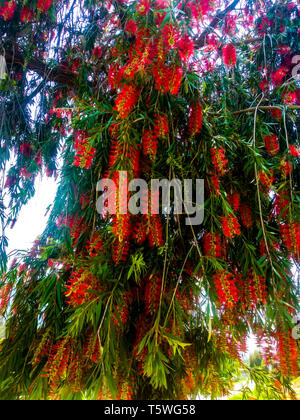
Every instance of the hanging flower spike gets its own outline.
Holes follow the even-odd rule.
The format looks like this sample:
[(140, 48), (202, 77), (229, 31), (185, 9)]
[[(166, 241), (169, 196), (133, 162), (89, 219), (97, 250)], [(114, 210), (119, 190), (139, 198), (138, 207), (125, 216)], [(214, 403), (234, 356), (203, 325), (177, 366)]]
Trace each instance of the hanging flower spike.
[(281, 159), (280, 161), (280, 165), (279, 167), (282, 174), (286, 179), (291, 173), (293, 168), (292, 163), (284, 159)]
[(223, 46), (223, 53), (222, 51), (223, 57), (223, 61), (226, 66), (230, 68), (235, 66), (237, 62), (236, 50), (234, 45), (232, 43), (228, 45), (227, 44), (224, 48)]
[(0, 10), (0, 16), (2, 16), (5, 21), (8, 21), (12, 19), (17, 7), (16, 2), (13, 0), (4, 3)]
[(158, 215), (153, 215), (149, 217), (149, 236), (148, 234), (149, 245), (152, 247), (162, 247), (164, 244), (162, 229), (162, 226), (160, 218)]
[(32, 21), (33, 17), (33, 12), (29, 6), (26, 6), (21, 9), (20, 18), (21, 22), (23, 23), (27, 23), (31, 21)]
[(201, 131), (202, 125), (202, 108), (200, 102), (197, 101), (192, 105), (188, 124), (189, 128), (189, 132), (192, 137), (199, 133)]
[(239, 295), (232, 273), (227, 273), (224, 271), (214, 275), (214, 281), (218, 297), (221, 303), (228, 307), (234, 307), (235, 303), (239, 300)]
[(294, 258), (297, 260), (299, 259), (300, 249), (300, 225), (298, 222), (294, 221), (295, 222), (280, 225), (280, 232), (282, 240), (284, 245)]
[(215, 169), (220, 176), (224, 176), (226, 172), (226, 167), (228, 162), (225, 155), (223, 146), (222, 146), (218, 148), (212, 148), (211, 151), (212, 161)]
[(150, 1), (148, 0), (140, 0), (140, 1), (137, 7), (138, 14), (144, 16), (148, 14), (150, 10)]
[(81, 130), (76, 132), (75, 137), (74, 147), (76, 154), (74, 160), (74, 165), (81, 168), (88, 169), (91, 167), (93, 159), (96, 153), (96, 149), (91, 146), (88, 135), (85, 131)]
[(264, 138), (265, 147), (269, 155), (273, 157), (279, 153), (279, 144), (277, 136), (274, 134), (270, 135), (266, 135)]
[(203, 242), (204, 254), (208, 256), (211, 256), (215, 258), (222, 258), (222, 249), (221, 236), (216, 233), (207, 233), (204, 235)]
[(170, 81), (169, 80), (170, 85), (169, 90), (170, 88), (170, 93), (173, 95), (178, 95), (182, 80), (183, 75), (183, 71), (181, 67), (176, 67), (171, 70)]
[(169, 132), (168, 117), (164, 115), (160, 115), (156, 114), (155, 116), (154, 123), (154, 132), (157, 138), (166, 138)]
[(102, 50), (101, 46), (97, 45), (99, 46), (95, 46), (93, 50), (93, 53), (94, 57), (98, 59), (101, 58), (102, 54)]
[(227, 215), (229, 216), (222, 217), (221, 220), (223, 232), (224, 236), (231, 239), (236, 235), (240, 235), (241, 231), (240, 230), (240, 226), (238, 220), (235, 216), (231, 215)]
[(160, 299), (162, 283), (162, 278), (157, 274), (153, 275), (149, 275), (146, 280), (145, 293), (145, 307), (147, 315), (151, 315), (150, 316), (154, 315), (157, 311)]
[(214, 193), (218, 195), (220, 195), (220, 182), (217, 174), (213, 173), (212, 175), (211, 173), (211, 184), (212, 182), (213, 189), (212, 193), (214, 194)]
[(129, 84), (131, 85), (125, 85), (122, 89), (117, 98), (116, 101), (114, 109), (115, 110), (119, 113), (119, 118), (122, 119), (126, 118), (133, 109), (138, 101), (140, 92), (138, 88), (137, 88), (133, 85)]
[(37, 9), (43, 13), (47, 13), (47, 12), (51, 6), (52, 2), (52, 0), (37, 0)]
[(228, 197), (227, 200), (229, 204), (232, 208), (233, 209), (237, 212), (239, 210), (240, 206), (240, 196), (238, 192), (236, 191), (231, 192), (233, 193), (228, 193), (227, 196)]
[(126, 23), (125, 27), (125, 31), (134, 36), (136, 34), (138, 27), (137, 28), (137, 23), (135, 21), (131, 20), (130, 20)]
[(293, 145), (290, 145), (289, 147), (289, 151), (292, 156), (296, 158), (299, 158), (300, 156), (300, 147), (297, 147)]
[(156, 156), (157, 151), (158, 141), (156, 135), (151, 130), (147, 130), (143, 133), (142, 140), (142, 147), (144, 155), (149, 157), (152, 161), (154, 161)]
[(183, 37), (178, 40), (176, 44), (178, 49), (178, 53), (181, 60), (184, 64), (187, 64), (194, 54), (194, 43), (192, 39), (186, 34)]
[(248, 230), (253, 224), (252, 217), (252, 213), (250, 208), (248, 204), (243, 203), (241, 206), (240, 210), (241, 218), (243, 226), (245, 226)]

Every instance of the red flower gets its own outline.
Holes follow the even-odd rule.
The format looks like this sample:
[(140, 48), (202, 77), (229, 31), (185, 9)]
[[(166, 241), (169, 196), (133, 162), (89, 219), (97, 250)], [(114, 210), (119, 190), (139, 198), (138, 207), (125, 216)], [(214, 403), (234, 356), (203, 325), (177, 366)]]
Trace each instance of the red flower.
[(88, 169), (92, 164), (93, 159), (96, 152), (96, 149), (92, 147), (92, 146), (89, 141), (88, 134), (84, 131), (79, 131), (76, 133), (74, 147), (76, 154), (74, 161), (74, 165), (75, 165), (82, 168)]
[(158, 143), (156, 135), (151, 131), (150, 130), (146, 130), (143, 135), (142, 139), (142, 143), (143, 151), (145, 155), (150, 157), (151, 160), (154, 160), (157, 152), (157, 147)]
[(191, 136), (194, 136), (201, 131), (202, 125), (202, 118), (203, 120), (202, 113), (202, 109), (201, 104), (197, 101), (192, 105), (188, 123), (189, 127), (189, 132)]
[(26, 158), (28, 158), (32, 156), (32, 152), (33, 153), (31, 144), (28, 143), (24, 143), (20, 145), (20, 153)]
[(217, 173), (221, 176), (225, 175), (226, 171), (226, 167), (228, 162), (225, 156), (224, 149), (222, 146), (220, 147), (211, 149), (212, 162)]
[(150, 10), (150, 1), (148, 0), (141, 0), (137, 7), (137, 10), (139, 14), (143, 16), (148, 14)]
[(228, 202), (232, 208), (233, 209), (236, 211), (238, 211), (240, 207), (240, 196), (238, 192), (236, 191), (232, 192), (234, 193), (228, 193)]
[(127, 22), (125, 27), (125, 31), (131, 34), (131, 35), (135, 35), (137, 31), (137, 25), (135, 21), (130, 20), (130, 21)]
[(116, 100), (115, 107), (114, 109), (119, 112), (119, 117), (122, 119), (126, 118), (130, 112), (131, 112), (138, 101), (140, 92), (138, 88), (131, 84), (127, 85), (124, 85)]
[(177, 41), (178, 52), (180, 57), (183, 63), (187, 63), (193, 55), (194, 53), (194, 43), (192, 39), (187, 35), (185, 35)]
[(293, 157), (297, 158), (300, 157), (300, 147), (295, 147), (294, 145), (290, 145), (289, 147), (290, 153)]
[(203, 242), (204, 254), (207, 255), (217, 258), (221, 258), (222, 256), (222, 249), (221, 238), (218, 234), (214, 233), (207, 233), (204, 235)]
[(250, 208), (248, 204), (243, 203), (241, 206), (240, 211), (242, 223), (245, 227), (249, 229), (253, 224), (252, 217), (252, 213)]
[(21, 9), (20, 18), (21, 22), (23, 23), (27, 23), (31, 21), (33, 17), (33, 12), (29, 6), (26, 6)]
[(160, 115), (156, 114), (155, 116), (154, 125), (154, 132), (157, 138), (166, 138), (169, 132), (168, 117), (164, 115)]
[(224, 236), (225, 236), (231, 239), (236, 235), (240, 235), (241, 231), (240, 230), (240, 226), (238, 220), (235, 216), (231, 215), (226, 216), (221, 218), (223, 232)]
[(266, 149), (270, 156), (274, 156), (278, 154), (279, 150), (279, 145), (277, 136), (274, 134), (272, 135), (267, 135), (264, 137), (264, 141)]
[(223, 49), (223, 58), (224, 64), (228, 67), (233, 67), (236, 65), (237, 61), (236, 50), (233, 44), (232, 43), (228, 45), (226, 45)]
[(16, 2), (13, 0), (12, 1), (6, 2), (3, 5), (0, 10), (0, 16), (2, 16), (5, 21), (11, 20), (12, 19), (14, 14), (17, 7)]
[(95, 46), (93, 50), (93, 54), (95, 58), (100, 58), (102, 55), (102, 48), (98, 45), (99, 46)]
[(52, 3), (52, 0), (38, 0), (37, 3), (37, 9), (43, 12), (44, 13), (46, 13), (50, 7)]
[(239, 293), (237, 288), (232, 273), (227, 273), (223, 271), (215, 275), (214, 276), (214, 281), (218, 297), (221, 303), (228, 307), (233, 307), (239, 299)]

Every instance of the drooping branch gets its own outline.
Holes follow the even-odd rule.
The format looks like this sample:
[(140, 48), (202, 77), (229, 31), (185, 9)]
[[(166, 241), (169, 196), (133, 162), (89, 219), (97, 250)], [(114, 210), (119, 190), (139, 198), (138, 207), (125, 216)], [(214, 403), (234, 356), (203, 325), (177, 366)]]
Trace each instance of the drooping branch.
[(234, 0), (227, 8), (217, 14), (210, 24), (195, 41), (194, 44), (196, 49), (201, 49), (205, 44), (207, 36), (211, 33), (224, 18), (232, 11), (236, 8), (240, 0)]
[[(250, 113), (254, 112), (258, 109), (259, 110), (274, 110), (276, 109), (283, 110), (284, 107), (282, 106), (261, 106), (257, 108), (253, 107), (238, 111), (232, 112), (231, 115), (240, 115), (244, 113)], [(293, 110), (300, 110), (300, 106), (296, 105), (288, 105), (290, 106), (285, 106), (285, 108)]]
[(33, 57), (26, 61), (21, 53), (17, 51), (5, 51), (5, 56), (6, 62), (8, 67), (12, 67), (15, 65), (19, 65), (27, 69), (35, 72), (46, 80), (64, 84), (69, 87), (74, 88), (76, 81), (76, 76), (73, 72), (63, 69), (59, 66), (52, 68), (45, 63), (37, 57)]

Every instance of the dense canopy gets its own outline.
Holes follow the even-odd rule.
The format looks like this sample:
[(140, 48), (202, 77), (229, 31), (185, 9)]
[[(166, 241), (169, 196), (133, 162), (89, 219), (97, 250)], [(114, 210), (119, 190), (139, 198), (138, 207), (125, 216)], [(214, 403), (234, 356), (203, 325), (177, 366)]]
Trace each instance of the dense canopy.
[[(293, 329), (293, 318), (299, 308), (298, 278), (300, 239), (299, 185), (300, 41), (300, 10), (296, 3), (285, 0), (178, 0), (26, 0), (0, 1), (0, 220), (2, 227), (0, 247), (0, 314), (6, 319), (6, 336), (0, 343), (0, 399), (186, 399), (200, 394), (214, 398), (226, 395), (239, 371), (244, 369), (256, 384), (255, 397), (266, 395), (277, 400), (293, 394), (289, 381), (298, 374), (298, 344)], [(116, 214), (97, 213), (97, 203), (100, 193), (95, 186), (103, 178), (113, 179), (120, 193), (119, 171), (128, 171), (128, 181), (139, 177), (150, 183), (152, 179), (203, 179), (205, 187), (204, 221), (198, 225), (185, 224), (186, 214), (166, 214), (162, 205), (159, 214), (123, 214), (120, 208), (129, 198), (117, 193)], [(30, 251), (17, 254), (15, 259), (6, 255), (6, 230), (14, 225), (22, 208), (34, 194), (35, 180), (39, 174), (58, 178), (58, 192), (51, 209), (47, 226)], [(246, 365), (243, 358), (249, 334), (255, 335), (268, 370)], [(152, 203), (146, 199), (140, 203), (142, 210)], [(245, 398), (254, 398), (248, 387), (244, 392)]]

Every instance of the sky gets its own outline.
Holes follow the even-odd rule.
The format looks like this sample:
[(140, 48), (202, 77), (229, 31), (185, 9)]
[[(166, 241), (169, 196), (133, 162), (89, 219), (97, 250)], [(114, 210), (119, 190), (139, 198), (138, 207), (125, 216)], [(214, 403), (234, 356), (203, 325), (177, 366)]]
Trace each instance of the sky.
[(57, 181), (53, 178), (48, 178), (46, 176), (37, 178), (35, 185), (36, 192), (33, 198), (22, 209), (15, 225), (13, 229), (7, 228), (6, 233), (8, 240), (8, 253), (16, 249), (21, 250), (25, 250), (30, 249), (37, 237), (42, 234), (47, 222), (49, 215), (45, 215), (48, 206), (53, 203), (57, 189)]

